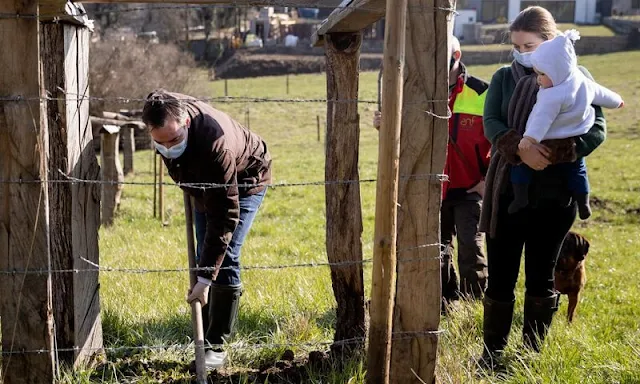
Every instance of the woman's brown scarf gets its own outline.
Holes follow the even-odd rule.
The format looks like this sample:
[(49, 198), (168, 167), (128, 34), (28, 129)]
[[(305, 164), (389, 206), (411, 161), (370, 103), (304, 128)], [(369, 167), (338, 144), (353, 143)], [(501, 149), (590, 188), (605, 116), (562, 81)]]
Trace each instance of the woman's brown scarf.
[[(492, 238), (496, 238), (497, 216), (500, 197), (509, 185), (509, 179), (511, 165), (520, 161), (514, 156), (518, 142), (525, 130), (527, 120), (535, 104), (538, 88), (535, 73), (527, 74), (525, 67), (514, 61), (511, 66), (511, 70), (516, 86), (508, 106), (508, 127), (515, 132), (509, 131), (496, 142), (497, 149), (492, 157), (486, 178), (485, 192), (482, 207), (479, 227), (481, 231), (486, 233)], [(508, 154), (501, 150), (501, 147), (512, 150)]]

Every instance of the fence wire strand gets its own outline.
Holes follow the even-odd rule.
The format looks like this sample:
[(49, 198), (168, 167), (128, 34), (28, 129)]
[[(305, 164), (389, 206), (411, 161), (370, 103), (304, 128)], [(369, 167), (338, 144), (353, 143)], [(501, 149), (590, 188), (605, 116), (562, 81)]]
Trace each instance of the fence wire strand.
[[(169, 273), (210, 271), (219, 270), (230, 270), (237, 267), (222, 267), (218, 268), (212, 267), (179, 268), (158, 268), (154, 269), (140, 268), (128, 268), (107, 266), (96, 263), (81, 256), (79, 259), (93, 268), (50, 269), (26, 269), (0, 270), (0, 275), (23, 275), (21, 274), (36, 275), (89, 273), (104, 272), (116, 272), (134, 274), (144, 274)], [(239, 269), (247, 271), (258, 270), (276, 270), (306, 268), (325, 267), (345, 267), (369, 264), (373, 262), (372, 257), (361, 260), (334, 262), (310, 262), (275, 265), (258, 265), (240, 266)], [(434, 247), (444, 246), (440, 243), (431, 243), (396, 250), (396, 254)], [(398, 259), (397, 263), (411, 263), (437, 259), (442, 259), (442, 254), (436, 256), (422, 257), (407, 259)]]
[[(0, 179), (0, 184), (67, 184), (112, 185), (158, 186), (160, 185), (172, 187), (196, 189), (202, 190), (228, 188), (232, 187), (243, 188), (250, 188), (263, 187), (276, 189), (278, 188), (297, 187), (320, 186), (346, 185), (375, 183), (378, 179), (337, 180), (312, 181), (294, 182), (262, 183), (235, 183), (231, 184), (219, 183), (179, 183), (164, 182), (161, 184), (157, 182), (140, 182), (109, 180), (93, 180), (77, 178), (69, 175), (58, 169), (59, 174), (65, 179), (49, 179), (45, 180), (37, 179), (33, 180), (19, 179)], [(419, 174), (399, 176), (399, 180), (404, 181), (417, 181), (434, 180), (441, 183), (448, 181), (448, 175), (436, 173), (437, 174)]]
[[(178, 101), (196, 101), (212, 103), (226, 103), (230, 104), (251, 103), (329, 103), (346, 104), (350, 103), (367, 104), (378, 104), (377, 100), (362, 99), (358, 98), (350, 99), (306, 98), (287, 98), (265, 97), (233, 96), (218, 96), (214, 97), (199, 97), (177, 98)], [(115, 96), (109, 97), (86, 96), (70, 93), (64, 93), (72, 97), (35, 96), (11, 95), (0, 96), (0, 102), (59, 101), (74, 102), (93, 101), (119, 102), (117, 103), (127, 104), (139, 102), (145, 102), (151, 99), (139, 97), (119, 97)], [(418, 102), (404, 102), (402, 106), (411, 106), (422, 105), (432, 103), (448, 103), (448, 99), (430, 99)], [(122, 120), (123, 125), (130, 121), (135, 121), (135, 117), (130, 120)], [(99, 118), (109, 119), (108, 118), (95, 116)]]
[[(341, 346), (366, 343), (367, 339), (363, 337), (353, 338), (335, 341), (326, 341), (295, 343), (272, 343), (250, 344), (239, 342), (228, 344), (226, 348), (237, 351), (242, 350), (256, 350), (267, 349), (290, 348), (306, 348), (324, 346), (324, 347), (335, 346)], [(187, 344), (171, 344), (151, 345), (129, 346), (103, 347), (82, 347), (76, 346), (69, 348), (59, 348), (54, 351), (58, 352), (77, 352), (81, 351), (106, 352), (147, 351), (178, 349), (188, 350), (194, 347), (193, 343)], [(418, 338), (426, 338), (435, 336), (447, 332), (443, 329), (433, 330), (393, 332), (390, 340), (408, 340)], [(2, 351), (0, 355), (15, 355), (52, 353), (47, 349), (36, 349), (32, 350)]]

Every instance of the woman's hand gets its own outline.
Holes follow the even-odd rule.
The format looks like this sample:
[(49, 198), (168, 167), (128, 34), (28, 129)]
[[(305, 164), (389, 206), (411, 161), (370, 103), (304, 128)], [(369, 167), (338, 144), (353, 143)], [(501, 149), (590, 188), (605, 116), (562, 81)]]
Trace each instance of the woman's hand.
[(528, 149), (519, 149), (517, 153), (518, 155), (524, 163), (534, 170), (539, 171), (544, 169), (551, 164), (549, 157), (551, 153), (549, 149), (545, 146), (541, 144), (537, 143), (533, 143)]

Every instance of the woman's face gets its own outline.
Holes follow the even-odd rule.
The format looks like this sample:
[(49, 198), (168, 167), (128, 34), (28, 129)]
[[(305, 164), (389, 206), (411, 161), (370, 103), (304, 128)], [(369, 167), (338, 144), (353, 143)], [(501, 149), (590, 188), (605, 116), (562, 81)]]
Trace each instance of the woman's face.
[(512, 43), (515, 50), (521, 53), (533, 52), (541, 43), (545, 41), (542, 37), (537, 34), (531, 32), (519, 31), (514, 31), (510, 33)]

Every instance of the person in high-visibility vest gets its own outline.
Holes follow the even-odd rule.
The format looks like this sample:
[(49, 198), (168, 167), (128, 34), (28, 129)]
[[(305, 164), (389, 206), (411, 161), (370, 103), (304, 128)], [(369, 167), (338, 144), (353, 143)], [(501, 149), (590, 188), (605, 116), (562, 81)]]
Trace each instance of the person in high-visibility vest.
[[(456, 301), (461, 297), (482, 299), (488, 276), (486, 258), (484, 254), (484, 240), (482, 234), (478, 231), (481, 203), (484, 191), (484, 177), (489, 165), (491, 145), (484, 135), (482, 116), (488, 83), (469, 74), (461, 59), (462, 54), (458, 40), (453, 36), (451, 51), (449, 86), (449, 107), (452, 114), (449, 120), (449, 139), (444, 173), (448, 176), (448, 180), (443, 184), (441, 216), (441, 241), (443, 248), (443, 256), (441, 264), (443, 305)], [(457, 236), (458, 248), (458, 266), (460, 281), (453, 265), (453, 236)], [(382, 116), (378, 110), (374, 116), (374, 127), (379, 128)]]

